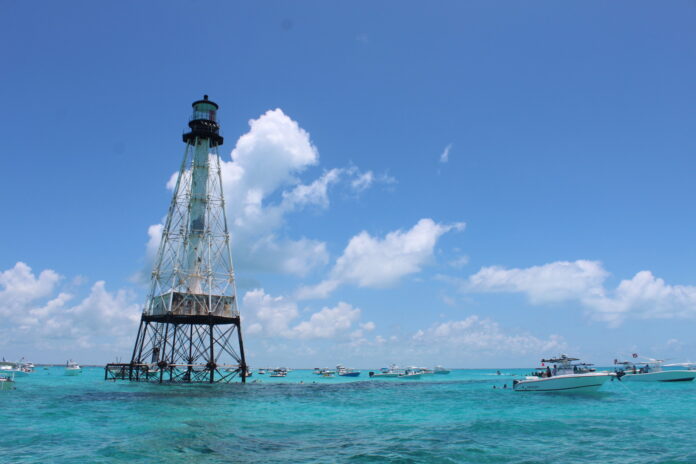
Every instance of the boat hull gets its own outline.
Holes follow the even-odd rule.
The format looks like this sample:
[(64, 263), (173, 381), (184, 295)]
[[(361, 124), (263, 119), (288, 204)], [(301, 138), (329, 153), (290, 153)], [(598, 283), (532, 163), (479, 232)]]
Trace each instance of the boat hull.
[(514, 391), (535, 392), (566, 392), (570, 393), (583, 392), (590, 392), (597, 391), (606, 381), (615, 376), (614, 374), (606, 373), (592, 373), (590, 374), (581, 374), (563, 375), (547, 378), (529, 379), (520, 381), (516, 381), (513, 385)]
[(358, 377), (360, 374), (360, 372), (350, 372), (348, 373), (340, 373), (339, 376), (348, 377)]
[(696, 376), (696, 371), (686, 370), (668, 370), (664, 371), (632, 374), (628, 373), (621, 378), (622, 381), (639, 382), (668, 382), (693, 381)]
[(75, 376), (80, 374), (81, 373), (81, 369), (66, 369), (65, 371), (65, 375), (70, 376)]

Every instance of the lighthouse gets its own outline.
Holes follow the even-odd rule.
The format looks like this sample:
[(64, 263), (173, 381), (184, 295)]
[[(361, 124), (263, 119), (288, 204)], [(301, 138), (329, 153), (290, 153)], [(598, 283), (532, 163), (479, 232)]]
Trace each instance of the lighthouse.
[(152, 271), (150, 289), (145, 303), (130, 362), (107, 364), (105, 372), (106, 379), (155, 382), (186, 383), (245, 381), (247, 370), (244, 351), (231, 250), (231, 239), (227, 222), (218, 149), (223, 143), (217, 114), (220, 107), (206, 96), (194, 102), (187, 130), (183, 135), (185, 150)]

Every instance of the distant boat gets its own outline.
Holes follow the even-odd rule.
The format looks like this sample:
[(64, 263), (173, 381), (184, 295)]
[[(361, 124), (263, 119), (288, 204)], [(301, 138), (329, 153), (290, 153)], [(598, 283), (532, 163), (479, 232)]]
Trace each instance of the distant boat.
[(70, 376), (74, 376), (80, 374), (82, 371), (81, 367), (75, 362), (71, 360), (66, 363), (65, 374), (66, 375)]
[(336, 370), (339, 376), (350, 377), (356, 377), (360, 375), (360, 371), (356, 371), (352, 369), (348, 368), (345, 368), (345, 367), (341, 365), (337, 365)]
[(399, 373), (398, 378), (403, 379), (420, 379), (423, 374), (423, 372), (420, 368), (414, 367), (410, 367)]
[(279, 369), (274, 369), (271, 374), (270, 377), (286, 377), (287, 373), (287, 369), (283, 368), (277, 368)]
[(393, 378), (398, 377), (401, 371), (394, 363), (387, 368), (381, 368), (379, 372), (369, 372), (369, 377), (374, 378)]
[(380, 369), (380, 372), (370, 372), (368, 377), (375, 378), (388, 378), (411, 379), (419, 379), (424, 373), (422, 369), (417, 367), (411, 367), (404, 369), (402, 369), (393, 364), (388, 368), (384, 368)]
[(34, 371), (35, 366), (34, 364), (30, 362), (26, 362), (24, 358), (21, 358), (19, 362), (17, 363), (18, 367), (22, 372), (26, 373), (30, 373)]
[(257, 373), (260, 375), (265, 375), (266, 373), (267, 372), (263, 369), (258, 369)]
[(449, 370), (439, 365), (434, 368), (434, 374), (444, 375), (450, 373), (450, 370)]
[(34, 371), (33, 370), (23, 366), (21, 363), (2, 361), (0, 364), (0, 374), (5, 374), (15, 376), (25, 376)]

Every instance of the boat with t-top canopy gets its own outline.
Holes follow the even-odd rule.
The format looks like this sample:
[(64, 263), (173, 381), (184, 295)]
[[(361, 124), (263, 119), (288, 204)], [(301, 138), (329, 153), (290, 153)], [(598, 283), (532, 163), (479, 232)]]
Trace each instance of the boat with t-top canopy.
[[(623, 367), (616, 373), (622, 375), (621, 380), (635, 382), (668, 382), (693, 381), (696, 376), (696, 371), (691, 363), (685, 363), (665, 365), (663, 360), (649, 358), (648, 360), (639, 362), (631, 361), (622, 361), (614, 360), (614, 364)], [(683, 369), (677, 369), (682, 366)]]
[(541, 360), (543, 366), (522, 380), (513, 380), (513, 387), (514, 391), (537, 392), (590, 392), (598, 390), (606, 381), (615, 378), (617, 373), (609, 372), (598, 372), (591, 368), (591, 364), (581, 363), (574, 363), (580, 359), (568, 357), (564, 354), (559, 357)]

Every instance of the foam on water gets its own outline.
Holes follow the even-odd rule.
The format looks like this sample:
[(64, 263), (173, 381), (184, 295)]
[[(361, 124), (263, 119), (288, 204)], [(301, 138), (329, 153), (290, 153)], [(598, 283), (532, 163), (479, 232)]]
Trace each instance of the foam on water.
[[(367, 462), (587, 463), (592, 462), (633, 463), (696, 463), (696, 383), (636, 384), (607, 383), (600, 393), (588, 395), (522, 393), (499, 388), (513, 381), (512, 375), (491, 376), (496, 370), (456, 370), (445, 376), (431, 376), (418, 380), (368, 380), (366, 370), (357, 378), (321, 378), (308, 371), (294, 371), (280, 379), (254, 374), (251, 380), (263, 381), (246, 385), (180, 386), (104, 382), (102, 368), (88, 368), (78, 377), (63, 376), (63, 368), (38, 369), (34, 374), (17, 379), (15, 391), (1, 391), (0, 447), (5, 462), (19, 463), (132, 462), (145, 463), (166, 462), (170, 463)], [(505, 370), (511, 374), (524, 371)]]

